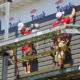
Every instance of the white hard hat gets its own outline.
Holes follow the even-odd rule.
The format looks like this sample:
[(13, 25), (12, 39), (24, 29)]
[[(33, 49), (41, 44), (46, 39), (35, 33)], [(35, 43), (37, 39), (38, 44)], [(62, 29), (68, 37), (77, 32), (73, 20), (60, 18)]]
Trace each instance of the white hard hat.
[(61, 17), (65, 12), (64, 11), (62, 12), (57, 12), (56, 15), (57, 19), (60, 19)]
[(34, 27), (39, 27), (39, 24), (37, 23), (33, 24), (36, 26)]
[(18, 30), (21, 30), (24, 25), (23, 23), (18, 23)]

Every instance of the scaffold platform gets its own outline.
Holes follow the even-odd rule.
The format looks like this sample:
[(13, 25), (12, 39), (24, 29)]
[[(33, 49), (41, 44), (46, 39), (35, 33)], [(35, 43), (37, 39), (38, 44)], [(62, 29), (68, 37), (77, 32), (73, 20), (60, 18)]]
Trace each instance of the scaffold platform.
[[(63, 70), (62, 71), (60, 67), (58, 67), (52, 68), (39, 71), (33, 72), (29, 74), (24, 74), (19, 76), (20, 78), (18, 79), (23, 80), (64, 80), (75, 79), (79, 77), (80, 79), (80, 66), (76, 66), (70, 67), (72, 66), (68, 64), (66, 65), (65, 65)], [(16, 76), (15, 79), (16, 80)], [(62, 76), (63, 76), (63, 77), (62, 78)]]

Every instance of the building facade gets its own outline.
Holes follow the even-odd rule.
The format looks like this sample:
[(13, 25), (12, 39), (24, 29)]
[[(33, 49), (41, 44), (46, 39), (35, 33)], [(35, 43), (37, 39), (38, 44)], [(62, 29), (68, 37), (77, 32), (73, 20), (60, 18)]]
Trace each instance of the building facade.
[[(79, 10), (80, 5), (80, 1), (78, 0), (73, 0), (75, 1), (71, 0), (18, 0), (18, 3), (17, 1), (10, 4), (9, 27), (9, 39), (12, 39), (18, 37), (17, 24), (20, 22), (24, 22), (27, 27), (28, 28), (29, 28), (31, 23), (36, 22), (38, 22), (40, 25), (40, 30), (44, 30), (48, 28), (51, 28), (53, 21), (55, 21), (56, 20), (55, 13), (61, 11), (65, 11), (65, 15), (67, 16), (71, 13), (72, 5), (75, 5), (76, 7), (76, 14), (75, 18), (71, 21), (71, 24), (79, 24), (80, 26), (80, 8)], [(70, 45), (72, 57), (73, 63), (73, 67), (76, 66), (80, 66), (80, 59), (79, 61), (80, 57), (80, 35), (73, 35), (71, 39), (71, 45)], [(37, 59), (37, 61), (33, 64), (32, 62), (33, 67), (32, 72), (36, 71), (40, 71), (46, 69), (52, 68), (52, 58), (48, 55), (44, 56), (43, 56)], [(38, 53), (43, 52), (49, 50), (51, 49), (49, 48), (53, 45), (53, 41), (52, 43), (51, 39), (47, 39), (49, 40), (44, 40), (37, 43), (36, 44), (36, 48)], [(4, 37), (5, 23), (5, 13), (4, 15), (5, 11), (5, 5), (2, 5), (0, 8), (0, 19), (1, 23), (0, 36), (0, 41), (4, 41)], [(17, 73), (16, 70), (16, 68), (15, 64), (11, 64), (13, 65), (8, 66), (7, 71), (7, 80), (14, 80)], [(37, 75), (33, 75), (33, 74), (27, 76), (25, 75), (24, 77), (22, 76), (21, 80), (33, 80), (38, 79), (38, 77), (42, 79), (46, 78), (44, 77), (50, 77), (51, 73), (47, 74), (44, 74), (43, 76), (38, 73), (33, 73)], [(1, 73), (0, 79), (2, 79), (3, 73), (2, 74), (3, 67), (2, 69), (3, 65), (3, 61), (1, 57), (0, 62), (0, 75)], [(23, 75), (24, 74), (23, 69), (22, 63), (18, 63), (20, 74), (21, 75)], [(19, 47), (18, 50), (17, 48), (15, 52), (19, 58), (20, 56), (21, 58), (21, 52)], [(3, 2), (0, 3), (6, 2), (2, 0)], [(43, 73), (47, 73), (49, 72), (45, 72)], [(38, 75), (40, 76), (35, 76)]]

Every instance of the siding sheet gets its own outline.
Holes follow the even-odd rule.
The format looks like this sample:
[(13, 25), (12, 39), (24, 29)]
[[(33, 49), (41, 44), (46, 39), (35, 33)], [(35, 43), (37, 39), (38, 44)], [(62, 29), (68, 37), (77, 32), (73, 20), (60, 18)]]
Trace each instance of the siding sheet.
[[(80, 35), (72, 35), (70, 47), (71, 49), (71, 55), (73, 63), (73, 66), (78, 65), (80, 65)], [(32, 64), (32, 71), (39, 70), (43, 70), (49, 68), (53, 67), (52, 66), (52, 57), (50, 55), (46, 55), (42, 57), (39, 57), (34, 63), (30, 63)], [(52, 43), (51, 39), (47, 39), (49, 40), (44, 40), (37, 43), (36, 42), (36, 46), (37, 52), (41, 52), (46, 51), (51, 49), (49, 48), (53, 45), (53, 41)], [(13, 80), (15, 75), (15, 65), (14, 64), (10, 66), (9, 65), (7, 70), (9, 71), (6, 73), (8, 73), (7, 76), (7, 80)], [(49, 20), (45, 22), (40, 24), (40, 30), (47, 29), (45, 28), (50, 28), (52, 23), (54, 20)], [(20, 71), (20, 75), (24, 73), (22, 65), (22, 63), (18, 63), (18, 66)], [(2, 60), (0, 57), (0, 80), (2, 77)], [(76, 18), (77, 21), (74, 23), (80, 24), (79, 19), (80, 21), (80, 17), (79, 12), (75, 13), (78, 15)], [(9, 39), (11, 39), (15, 38), (15, 32), (9, 34)], [(17, 53), (18, 57), (21, 57), (21, 52), (19, 47), (17, 50)], [(0, 37), (0, 42), (3, 41), (4, 38), (2, 34)], [(73, 22), (74, 21), (71, 21), (71, 25)], [(38, 43), (38, 47), (37, 45)]]

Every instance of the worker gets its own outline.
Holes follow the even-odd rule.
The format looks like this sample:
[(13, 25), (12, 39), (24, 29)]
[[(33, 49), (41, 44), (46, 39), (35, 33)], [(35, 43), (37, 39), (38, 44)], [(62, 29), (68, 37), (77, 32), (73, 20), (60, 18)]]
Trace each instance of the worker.
[[(72, 11), (70, 15), (67, 17), (64, 16), (65, 12), (63, 11), (63, 12), (58, 12), (56, 14), (57, 21), (55, 21), (52, 23), (52, 27), (56, 27), (56, 26), (59, 26), (63, 24), (69, 24), (72, 18), (73, 19), (73, 17), (75, 16), (75, 6), (74, 5), (72, 5)], [(60, 36), (60, 35), (62, 36), (62, 38), (60, 38), (60, 41), (59, 38), (58, 38), (54, 40), (54, 44), (57, 44), (56, 42), (58, 42), (58, 44), (61, 43), (62, 40), (64, 42), (65, 41), (65, 38), (67, 40), (68, 37), (68, 34), (63, 34), (63, 35), (61, 35), (61, 33), (58, 33), (56, 34), (58, 36), (58, 35)], [(53, 67), (55, 67), (56, 66), (56, 63), (54, 58), (54, 61), (53, 61)], [(60, 61), (61, 63), (59, 63), (60, 66), (62, 65), (62, 61)], [(55, 40), (59, 40), (59, 42)], [(60, 30), (58, 30), (59, 32)], [(55, 58), (55, 57), (54, 57)]]
[[(33, 51), (30, 44), (26, 45), (21, 47), (22, 54), (22, 58), (23, 57), (29, 56), (33, 54)], [(23, 23), (18, 23), (18, 30), (21, 36), (22, 35), (28, 35), (29, 33), (26, 27)], [(28, 61), (24, 60), (23, 63), (24, 70), (25, 74), (28, 73), (32, 72), (31, 71), (31, 64), (30, 60), (26, 60)]]

